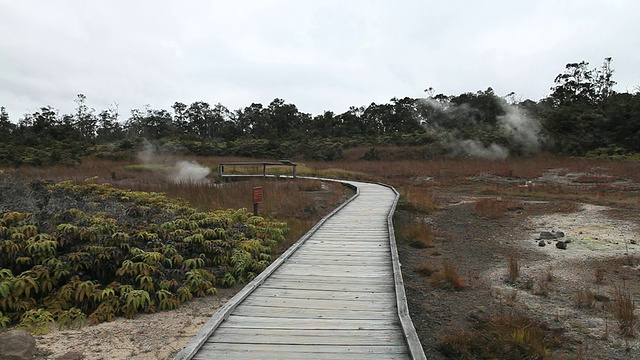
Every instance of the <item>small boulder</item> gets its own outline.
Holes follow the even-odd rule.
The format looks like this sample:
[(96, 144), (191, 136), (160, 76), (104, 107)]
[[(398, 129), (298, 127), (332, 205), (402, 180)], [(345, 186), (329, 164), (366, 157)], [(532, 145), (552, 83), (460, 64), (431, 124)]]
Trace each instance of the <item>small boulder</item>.
[(542, 233), (541, 231), (539, 238), (545, 240), (550, 239), (554, 239), (557, 237), (552, 233), (547, 231), (543, 231)]
[(538, 246), (542, 247), (546, 246), (546, 244), (544, 240), (540, 240), (538, 243)]
[(5, 360), (18, 360), (33, 359), (36, 352), (36, 340), (29, 332), (22, 330), (11, 330), (0, 334), (0, 359)]
[(567, 249), (567, 246), (565, 242), (563, 241), (558, 241), (556, 244), (556, 246), (558, 249), (562, 249), (563, 250)]
[(564, 232), (560, 231), (558, 231), (554, 233), (556, 238), (561, 238), (565, 237), (565, 236)]

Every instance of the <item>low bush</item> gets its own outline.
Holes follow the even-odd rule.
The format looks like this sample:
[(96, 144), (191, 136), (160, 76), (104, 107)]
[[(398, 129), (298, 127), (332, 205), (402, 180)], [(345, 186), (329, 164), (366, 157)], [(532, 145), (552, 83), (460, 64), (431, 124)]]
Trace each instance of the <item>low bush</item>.
[(137, 314), (173, 309), (193, 298), (215, 293), (217, 286), (228, 286), (249, 281), (269, 265), (287, 229), (285, 224), (254, 215), (243, 209), (200, 212), (180, 200), (171, 200), (162, 194), (121, 190), (102, 184), (85, 183), (77, 185), (70, 182), (38, 182), (31, 185), (30, 193), (40, 204), (35, 206), (28, 201), (23, 205), (33, 210), (5, 212), (0, 217), (0, 324), (7, 326), (7, 320), (35, 333), (41, 333), (48, 323), (55, 320), (62, 327), (75, 328), (86, 322), (93, 324), (110, 320), (117, 316), (133, 317)]

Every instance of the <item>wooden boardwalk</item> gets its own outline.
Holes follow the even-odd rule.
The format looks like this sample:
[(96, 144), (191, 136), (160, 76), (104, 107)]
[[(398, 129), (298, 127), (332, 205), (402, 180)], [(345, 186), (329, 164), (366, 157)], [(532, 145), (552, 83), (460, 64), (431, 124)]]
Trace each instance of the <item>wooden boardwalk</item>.
[(358, 189), (356, 195), (325, 218), (223, 307), (175, 358), (181, 359), (426, 359), (408, 314), (391, 220), (399, 196), (394, 189), (382, 185), (357, 182), (346, 182)]

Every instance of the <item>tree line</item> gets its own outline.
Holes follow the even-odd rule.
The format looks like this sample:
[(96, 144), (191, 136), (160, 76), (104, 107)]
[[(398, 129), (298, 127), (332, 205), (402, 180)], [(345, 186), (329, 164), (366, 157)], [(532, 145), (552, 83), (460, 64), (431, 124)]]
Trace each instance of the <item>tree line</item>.
[[(299, 111), (296, 106), (277, 98), (267, 105), (257, 103), (232, 111), (220, 103), (213, 105), (200, 100), (189, 104), (176, 102), (170, 110), (146, 107), (132, 110), (130, 116), (123, 120), (115, 107), (99, 111), (88, 107), (86, 95), (77, 95), (75, 113), (60, 115), (51, 105), (26, 114), (14, 124), (4, 107), (0, 107), (0, 163), (6, 165), (76, 164), (89, 155), (114, 158), (130, 157), (145, 143), (150, 142), (161, 149), (199, 155), (239, 156), (327, 160), (341, 159), (343, 150), (358, 146), (416, 146), (424, 158), (448, 154), (473, 153), (472, 147), (459, 144), (474, 144), (473, 148), (501, 148), (512, 155), (528, 155), (539, 150), (577, 156), (594, 155), (624, 155), (640, 153), (640, 93), (615, 92), (611, 58), (606, 58), (600, 67), (592, 68), (585, 61), (567, 64), (564, 71), (556, 77), (550, 95), (538, 101), (517, 99), (517, 95), (498, 96), (491, 88), (457, 95), (434, 94), (433, 89), (427, 89), (425, 98), (394, 98), (386, 103), (351, 108), (340, 115), (328, 110), (316, 116)], [(376, 158), (375, 152), (368, 152), (369, 159)]]

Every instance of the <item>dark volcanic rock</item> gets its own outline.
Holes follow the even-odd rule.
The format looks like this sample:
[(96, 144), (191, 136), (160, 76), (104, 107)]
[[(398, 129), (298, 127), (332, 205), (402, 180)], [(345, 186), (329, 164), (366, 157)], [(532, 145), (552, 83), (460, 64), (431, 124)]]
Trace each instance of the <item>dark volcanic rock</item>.
[(11, 330), (0, 334), (0, 359), (5, 360), (24, 360), (33, 359), (36, 352), (36, 340), (29, 332), (22, 330)]

